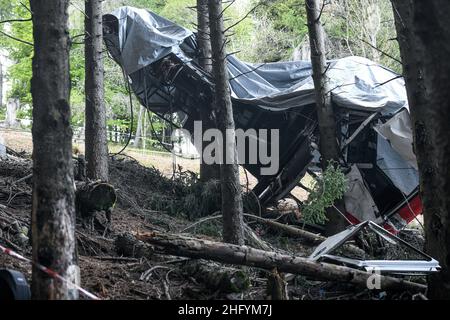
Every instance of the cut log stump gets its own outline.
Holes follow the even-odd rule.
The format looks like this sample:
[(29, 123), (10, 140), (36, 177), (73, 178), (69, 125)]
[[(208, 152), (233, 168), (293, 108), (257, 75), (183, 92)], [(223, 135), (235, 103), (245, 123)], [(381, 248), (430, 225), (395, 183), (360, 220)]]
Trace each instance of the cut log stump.
[(109, 228), (112, 218), (112, 211), (117, 199), (117, 196), (114, 187), (110, 184), (98, 181), (94, 182), (80, 183), (77, 184), (76, 197), (76, 209), (77, 215), (82, 221), (84, 225), (87, 225), (94, 229), (94, 220), (96, 212), (104, 212), (107, 222)]

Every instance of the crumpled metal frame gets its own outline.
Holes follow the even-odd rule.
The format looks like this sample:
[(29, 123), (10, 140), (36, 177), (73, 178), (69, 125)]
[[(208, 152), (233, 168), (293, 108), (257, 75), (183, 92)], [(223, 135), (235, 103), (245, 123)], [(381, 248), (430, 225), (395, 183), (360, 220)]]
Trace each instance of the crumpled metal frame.
[[(387, 231), (372, 221), (366, 221), (357, 225), (353, 225), (341, 232), (335, 235), (330, 237), (319, 245), (308, 258), (314, 261), (322, 261), (324, 260), (335, 263), (348, 265), (357, 268), (365, 269), (367, 271), (377, 270), (382, 273), (388, 273), (402, 275), (423, 275), (440, 271), (441, 268), (438, 261), (405, 241)], [(332, 255), (331, 253), (344, 245), (349, 240), (364, 230), (370, 230), (377, 234), (390, 243), (396, 244), (404, 246), (418, 254), (424, 258), (424, 260), (362, 260)]]

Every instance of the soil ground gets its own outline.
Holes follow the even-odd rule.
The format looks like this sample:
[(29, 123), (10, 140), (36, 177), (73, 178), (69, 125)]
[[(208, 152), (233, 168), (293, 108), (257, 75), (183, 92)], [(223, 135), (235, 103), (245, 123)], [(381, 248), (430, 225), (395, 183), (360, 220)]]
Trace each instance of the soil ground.
[[(77, 223), (77, 238), (82, 287), (104, 299), (266, 299), (267, 272), (254, 268), (241, 268), (249, 275), (250, 285), (249, 289), (238, 293), (223, 292), (216, 287), (212, 287), (185, 271), (186, 259), (171, 256), (155, 255), (145, 258), (136, 258), (124, 257), (118, 254), (114, 242), (118, 234), (148, 231), (159, 231), (175, 233), (187, 233), (191, 236), (206, 238), (220, 241), (220, 219), (212, 219), (192, 227), (194, 223), (203, 217), (191, 214), (196, 207), (205, 209), (204, 190), (200, 192), (200, 202), (190, 196), (197, 190), (190, 177), (184, 170), (198, 171), (197, 160), (178, 159), (178, 164), (184, 168), (172, 179), (172, 157), (162, 154), (143, 154), (137, 150), (127, 149), (126, 156), (118, 156), (110, 162), (110, 178), (118, 193), (118, 200), (113, 213), (112, 232), (104, 233), (102, 229), (88, 230)], [(0, 244), (10, 248), (27, 257), (32, 255), (27, 231), (30, 227), (31, 197), (31, 179), (19, 180), (31, 173), (31, 134), (27, 133), (0, 129), (0, 133), (8, 147), (19, 153), (0, 161)], [(289, 276), (288, 291), (290, 299), (379, 299), (386, 296), (342, 284), (314, 281), (301, 276)], [(306, 256), (312, 252), (313, 248), (293, 239), (269, 230), (263, 226), (246, 221), (259, 237), (277, 251), (298, 256)], [(7, 268), (22, 271), (31, 282), (31, 268), (28, 264), (6, 255), (0, 254), (0, 268)], [(101, 224), (105, 218), (101, 215), (96, 216)], [(82, 146), (77, 146), (78, 150), (82, 153)], [(254, 185), (254, 179), (249, 182)]]

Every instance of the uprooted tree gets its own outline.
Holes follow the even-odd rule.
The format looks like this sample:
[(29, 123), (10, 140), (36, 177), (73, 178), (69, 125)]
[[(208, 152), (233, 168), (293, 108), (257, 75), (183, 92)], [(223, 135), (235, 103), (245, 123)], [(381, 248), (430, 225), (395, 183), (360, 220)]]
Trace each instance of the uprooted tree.
[[(65, 278), (73, 282), (79, 277), (76, 256), (73, 164), (72, 159), (72, 131), (70, 125), (70, 107), (69, 103), (70, 85), (69, 65), (68, 0), (32, 0), (30, 3), (33, 14), (34, 57), (32, 66), (33, 74), (31, 89), (33, 101), (33, 193), (32, 224), (33, 260), (55, 271)], [(32, 294), (34, 299), (76, 299), (78, 295), (77, 290), (70, 290), (66, 283), (54, 279), (45, 274), (36, 267), (33, 267), (32, 282)]]
[(420, 190), (424, 208), (424, 213), (426, 244), (426, 252), (439, 261), (442, 268), (441, 272), (431, 275), (429, 279), (429, 297), (435, 299), (450, 299), (450, 196), (450, 135), (449, 131), (450, 115), (450, 92), (448, 88), (450, 81), (450, 64), (448, 60), (450, 53), (450, 32), (448, 25), (450, 14), (450, 3), (446, 1), (434, 0), (426, 1), (400, 0), (392, 0), (393, 5), (406, 85), (414, 133), (414, 147), (417, 158), (420, 180)]

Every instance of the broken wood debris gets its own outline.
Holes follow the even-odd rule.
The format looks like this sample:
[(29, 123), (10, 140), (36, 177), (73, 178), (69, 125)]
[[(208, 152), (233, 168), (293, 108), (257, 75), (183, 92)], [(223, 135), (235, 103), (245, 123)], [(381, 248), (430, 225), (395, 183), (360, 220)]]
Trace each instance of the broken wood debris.
[(185, 265), (183, 269), (187, 274), (203, 284), (208, 288), (215, 291), (219, 291), (225, 293), (240, 293), (246, 290), (250, 287), (250, 279), (248, 273), (243, 269), (232, 268), (208, 261), (202, 260), (190, 260)]
[[(308, 231), (272, 220), (249, 214), (244, 214), (244, 216), (252, 219), (260, 223), (262, 223), (272, 228), (280, 231), (286, 234), (306, 241), (307, 242), (316, 243), (316, 244), (324, 242), (327, 238), (318, 234), (313, 233)], [(364, 250), (350, 244), (345, 244), (344, 249), (358, 256), (365, 256)]]

